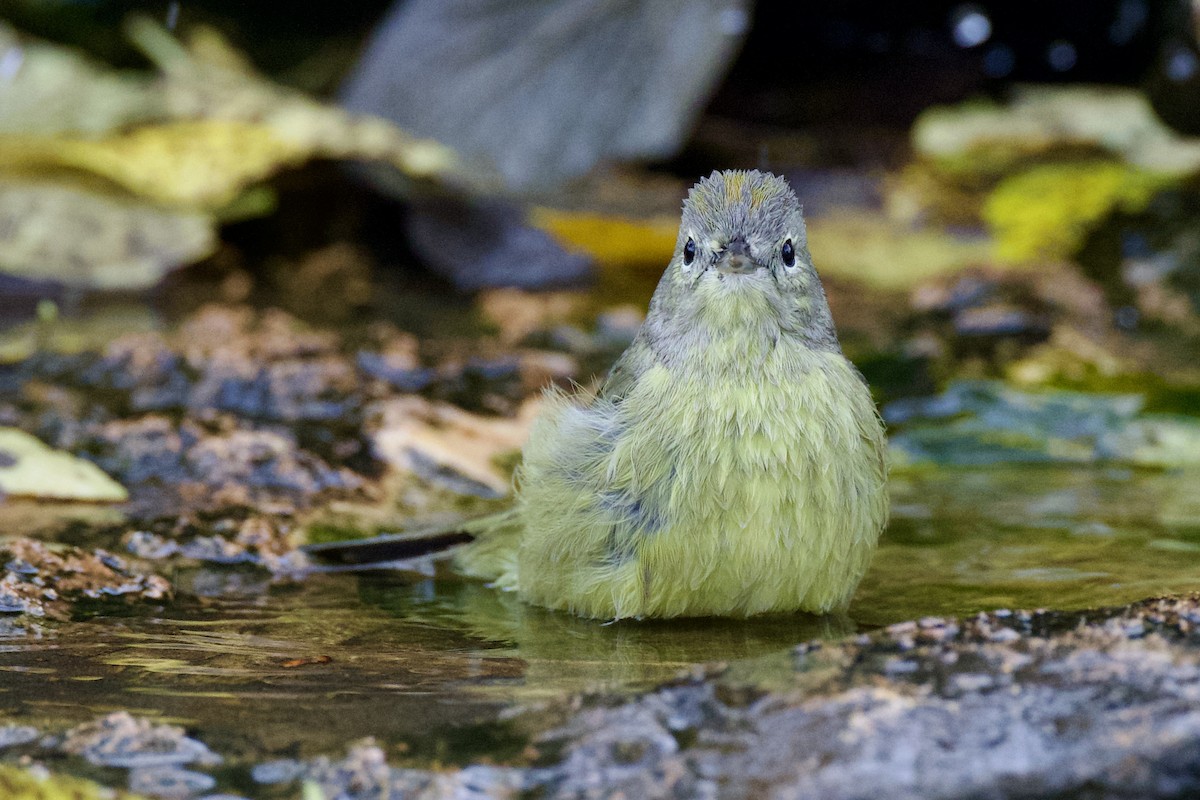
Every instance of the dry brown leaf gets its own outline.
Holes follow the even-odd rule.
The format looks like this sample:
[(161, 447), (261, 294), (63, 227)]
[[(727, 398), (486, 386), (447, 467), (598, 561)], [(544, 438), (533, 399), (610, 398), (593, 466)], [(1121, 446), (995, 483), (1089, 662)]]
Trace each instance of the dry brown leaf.
[(395, 467), (427, 476), (433, 473), (449, 474), (485, 488), (497, 496), (509, 494), (512, 481), (496, 464), (498, 459), (520, 449), (527, 438), (530, 426), (541, 405), (540, 397), (525, 401), (514, 418), (491, 418), (475, 415), (445, 403), (432, 403), (414, 395), (386, 400), (377, 407), (378, 427), (372, 437), (375, 456)]

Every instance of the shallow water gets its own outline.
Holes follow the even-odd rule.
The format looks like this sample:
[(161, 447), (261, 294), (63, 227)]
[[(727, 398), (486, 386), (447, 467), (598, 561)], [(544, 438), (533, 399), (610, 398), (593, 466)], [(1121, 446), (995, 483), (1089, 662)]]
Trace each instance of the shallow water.
[(1069, 467), (1008, 467), (903, 473), (892, 478), (893, 519), (849, 615), (823, 618), (801, 615), (750, 620), (596, 623), (522, 606), (511, 597), (448, 574), (430, 578), (398, 573), (318, 575), (299, 585), (271, 585), (256, 572), (203, 570), (175, 576), (181, 597), (164, 608), (98, 611), (71, 623), (47, 624), (41, 636), (0, 638), (0, 721), (33, 724), (52, 732), (118, 708), (178, 723), (228, 758), (221, 782), (246, 790), (247, 766), (268, 757), (340, 754), (349, 741), (373, 735), (403, 764), (516, 758), (537, 718), (512, 713), (576, 692), (618, 692), (653, 686), (707, 663), (727, 663), (740, 675), (769, 674), (797, 641), (849, 633), (912, 618), (1007, 607), (1070, 609), (1119, 604), (1161, 593), (1200, 589), (1200, 474)]

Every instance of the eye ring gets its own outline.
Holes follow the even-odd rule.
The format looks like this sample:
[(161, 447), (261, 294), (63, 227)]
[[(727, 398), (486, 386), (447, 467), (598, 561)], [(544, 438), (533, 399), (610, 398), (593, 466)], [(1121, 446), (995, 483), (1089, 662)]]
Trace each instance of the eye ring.
[(685, 266), (693, 263), (695, 259), (697, 250), (694, 240), (689, 237), (683, 249), (683, 263)]
[(795, 266), (795, 250), (791, 239), (787, 239), (783, 244), (781, 250), (781, 255), (783, 263), (786, 267), (791, 268)]

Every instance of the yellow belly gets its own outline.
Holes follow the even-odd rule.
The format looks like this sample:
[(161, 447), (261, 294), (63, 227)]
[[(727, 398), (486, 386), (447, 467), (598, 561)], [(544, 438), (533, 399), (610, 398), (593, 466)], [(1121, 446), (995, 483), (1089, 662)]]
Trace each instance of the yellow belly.
[(520, 543), (514, 573), (506, 577), (529, 602), (596, 618), (744, 615), (800, 609), (821, 612), (846, 604), (867, 567), (886, 515), (882, 430), (868, 392), (849, 363), (837, 354), (808, 352), (765, 364), (753, 379), (715, 383), (680, 375), (658, 365), (650, 369), (618, 406), (602, 403), (583, 410), (563, 400), (535, 428), (525, 455), (518, 509)]

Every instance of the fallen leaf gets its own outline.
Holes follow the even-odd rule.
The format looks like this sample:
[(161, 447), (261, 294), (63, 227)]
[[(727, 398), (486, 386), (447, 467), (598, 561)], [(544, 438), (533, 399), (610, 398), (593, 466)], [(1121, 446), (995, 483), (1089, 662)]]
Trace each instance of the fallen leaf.
[(165, 112), (164, 96), (150, 75), (115, 71), (70, 49), (21, 36), (13, 27), (0, 20), (0, 54), (7, 65), (4, 80), (0, 84), (0, 134), (24, 134), (46, 136), (61, 134), (102, 135), (117, 128), (160, 116)]
[(585, 252), (602, 265), (629, 265), (652, 264), (663, 268), (673, 255), (679, 225), (677, 217), (658, 216), (646, 219), (638, 219), (588, 212), (562, 210), (545, 207), (535, 207), (530, 210), (529, 219), (531, 224), (548, 232), (565, 247)]
[(945, 161), (950, 159), (970, 170), (973, 163), (995, 166), (997, 156), (1012, 163), (1052, 148), (1089, 146), (1117, 154), (1130, 163), (1143, 168), (1186, 176), (1200, 168), (1200, 138), (1182, 136), (1163, 123), (1153, 110), (1144, 92), (1133, 88), (1072, 86), (1019, 87), (1008, 105), (973, 101), (950, 107), (934, 107), (922, 113), (912, 128), (912, 145), (919, 154)]
[(375, 457), (391, 465), (437, 482), (447, 483), (464, 493), (498, 497), (508, 494), (511, 489), (511, 478), (497, 466), (498, 459), (522, 448), (540, 404), (540, 398), (530, 399), (523, 404), (514, 418), (489, 418), (469, 413), (445, 403), (432, 403), (419, 397), (407, 396), (384, 401), (376, 406), (377, 426), (371, 437)]
[(267, 133), (291, 152), (305, 151), (306, 158), (350, 159), (381, 162), (391, 165), (410, 179), (467, 178), (458, 172), (458, 160), (452, 149), (432, 140), (415, 137), (387, 121), (374, 116), (350, 113), (337, 106), (324, 104), (301, 93), (273, 83), (252, 69), (215, 29), (198, 25), (190, 39), (190, 49), (183, 46), (158, 24), (144, 17), (135, 17), (126, 29), (130, 38), (162, 70), (165, 99), (169, 117), (175, 121), (198, 120), (240, 122)]
[[(155, 23), (140, 18), (129, 25), (130, 36), (163, 69), (160, 104), (164, 120), (144, 123), (129, 131), (112, 130), (105, 136), (47, 136), (42, 128), (0, 138), (0, 161), (6, 169), (45, 170), (66, 168), (85, 171), (109, 179), (133, 194), (160, 203), (214, 211), (234, 201), (243, 190), (281, 170), (314, 158), (353, 159), (385, 162), (412, 178), (432, 178), (450, 171), (454, 164), (453, 151), (432, 141), (416, 139), (381, 119), (353, 114), (276, 85), (251, 70), (212, 29), (201, 28), (196, 51), (188, 52)], [(100, 81), (105, 75), (93, 69), (92, 80)], [(65, 51), (58, 53), (59, 60), (67, 60)]]
[(151, 125), (105, 139), (16, 137), (0, 137), (0, 159), (10, 169), (20, 167), (30, 171), (44, 172), (63, 167), (86, 171), (112, 181), (130, 193), (161, 204), (190, 208), (217, 209), (233, 202), (246, 187), (264, 179), (283, 168), (306, 161), (311, 152), (302, 144), (284, 140), (267, 127), (234, 120), (200, 120)]
[(311, 665), (320, 665), (332, 663), (333, 659), (327, 655), (320, 655), (313, 657), (303, 657), (286, 660), (280, 666), (286, 669), (291, 669)]
[(51, 278), (75, 286), (112, 290), (144, 288), (157, 282), (169, 269), (203, 258), (217, 247), (213, 220), (207, 214), (161, 209), (136, 200), (121, 199), (67, 185), (0, 180), (0, 270), (29, 278)]
[(138, 800), (144, 796), (109, 788), (93, 782), (70, 776), (45, 774), (43, 770), (28, 770), (12, 765), (0, 765), (0, 795), (11, 800)]
[[(381, 119), (350, 113), (275, 84), (258, 74), (211, 29), (199, 28), (191, 52), (155, 23), (142, 18), (129, 24), (129, 35), (163, 71), (157, 80), (105, 70), (72, 50), (18, 37), (11, 29), (0, 27), (0, 50), (17, 64), (15, 79), (0, 86), (0, 270), (27, 277), (49, 278), (80, 288), (134, 290), (155, 284), (167, 270), (205, 258), (215, 247), (218, 221), (272, 210), (272, 198), (261, 194), (264, 182), (278, 172), (315, 158), (385, 163), (406, 180), (442, 180), (452, 175), (457, 163), (449, 147), (412, 136)], [(73, 83), (80, 88), (68, 96), (86, 97), (93, 87), (112, 102), (114, 108), (92, 120), (53, 99), (54, 91)]]
[(916, 226), (890, 220), (884, 215), (861, 211), (844, 210), (813, 218), (807, 222), (809, 245), (817, 269), (822, 275), (849, 279), (883, 289), (908, 289), (935, 275), (953, 273), (989, 260), (992, 242), (985, 236), (959, 236), (935, 227)]
[(33, 436), (15, 428), (0, 428), (0, 491), (7, 495), (46, 499), (70, 500), (100, 502), (122, 502), (128, 499), (127, 491), (92, 463), (50, 448)]
[(499, 329), (500, 342), (506, 346), (514, 346), (536, 331), (548, 329), (555, 325), (562, 324), (579, 314), (587, 296), (580, 292), (559, 291), (555, 292), (534, 292), (513, 288), (500, 288), (481, 292), (477, 299), (477, 304), (484, 317)]

